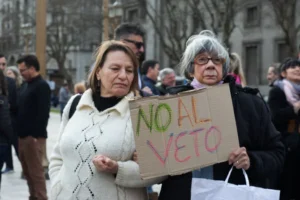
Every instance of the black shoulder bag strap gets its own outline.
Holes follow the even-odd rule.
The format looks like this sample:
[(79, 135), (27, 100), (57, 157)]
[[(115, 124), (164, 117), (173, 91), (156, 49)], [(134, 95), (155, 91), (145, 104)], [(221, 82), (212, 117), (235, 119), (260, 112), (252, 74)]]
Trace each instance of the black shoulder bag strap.
[(74, 99), (71, 105), (69, 113), (69, 119), (71, 119), (71, 118), (75, 112), (76, 110), (76, 108), (80, 100), (82, 95), (77, 95)]

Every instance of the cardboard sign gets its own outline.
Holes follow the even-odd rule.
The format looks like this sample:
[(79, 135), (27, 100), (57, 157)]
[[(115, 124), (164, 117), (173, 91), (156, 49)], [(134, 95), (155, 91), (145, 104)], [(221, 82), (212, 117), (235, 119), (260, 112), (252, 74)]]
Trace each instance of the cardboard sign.
[(151, 178), (166, 175), (175, 175), (184, 173), (217, 163), (227, 161), (229, 155), (232, 150), (239, 147), (238, 137), (229, 87), (226, 83), (222, 85), (200, 90), (195, 90), (168, 97), (152, 97), (139, 99), (130, 101), (130, 109), (133, 128), (141, 175), (143, 179)]

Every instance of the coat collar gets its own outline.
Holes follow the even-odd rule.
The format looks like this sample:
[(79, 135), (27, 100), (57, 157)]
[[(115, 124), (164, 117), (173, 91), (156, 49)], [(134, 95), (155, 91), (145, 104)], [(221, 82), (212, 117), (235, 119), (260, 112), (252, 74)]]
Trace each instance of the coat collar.
[[(131, 93), (124, 97), (123, 98), (119, 103), (112, 107), (107, 109), (100, 113), (107, 113), (113, 111), (117, 111), (123, 118), (129, 110), (129, 99), (133, 97), (133, 94)], [(87, 109), (91, 109), (98, 112), (97, 108), (95, 106), (92, 96), (92, 91), (93, 90), (89, 89), (85, 92), (84, 92), (78, 104), (77, 109), (79, 110), (87, 108)]]

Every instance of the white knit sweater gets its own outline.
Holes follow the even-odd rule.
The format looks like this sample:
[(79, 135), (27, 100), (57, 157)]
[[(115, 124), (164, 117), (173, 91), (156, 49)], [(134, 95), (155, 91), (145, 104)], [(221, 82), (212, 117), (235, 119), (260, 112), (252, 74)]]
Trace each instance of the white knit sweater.
[[(92, 90), (87, 90), (82, 96), (76, 111), (70, 120), (67, 119), (71, 104), (75, 96), (71, 98), (65, 108), (60, 129), (60, 137), (55, 147), (50, 160), (50, 168), (49, 170), (51, 182), (51, 200), (85, 200), (89, 199), (106, 200), (142, 200), (147, 199), (145, 187), (162, 181), (165, 177), (148, 180), (142, 180), (139, 171), (139, 167), (136, 162), (131, 161), (135, 146), (128, 102), (125, 97), (115, 106), (104, 111), (100, 112), (96, 109), (92, 98)], [(112, 174), (108, 173), (98, 172), (92, 162), (93, 157), (98, 154), (105, 155), (114, 160), (118, 161), (119, 168), (116, 177)]]

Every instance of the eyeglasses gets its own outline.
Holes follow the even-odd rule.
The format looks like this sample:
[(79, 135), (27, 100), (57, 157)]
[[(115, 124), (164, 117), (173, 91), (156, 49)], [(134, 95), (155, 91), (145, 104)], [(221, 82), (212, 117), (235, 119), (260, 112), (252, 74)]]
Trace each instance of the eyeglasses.
[(123, 39), (126, 41), (132, 43), (136, 46), (137, 49), (141, 49), (139, 48), (144, 47), (144, 43), (142, 42), (138, 42), (133, 40), (127, 39)]
[(203, 56), (199, 56), (201, 57), (197, 57), (194, 59), (194, 63), (201, 65), (204, 65), (208, 63), (210, 59), (214, 64), (218, 65), (221, 64), (223, 64), (225, 63), (225, 59), (224, 58), (220, 58), (216, 57), (211, 58)]
[(6, 66), (6, 63), (0, 63), (0, 66)]

